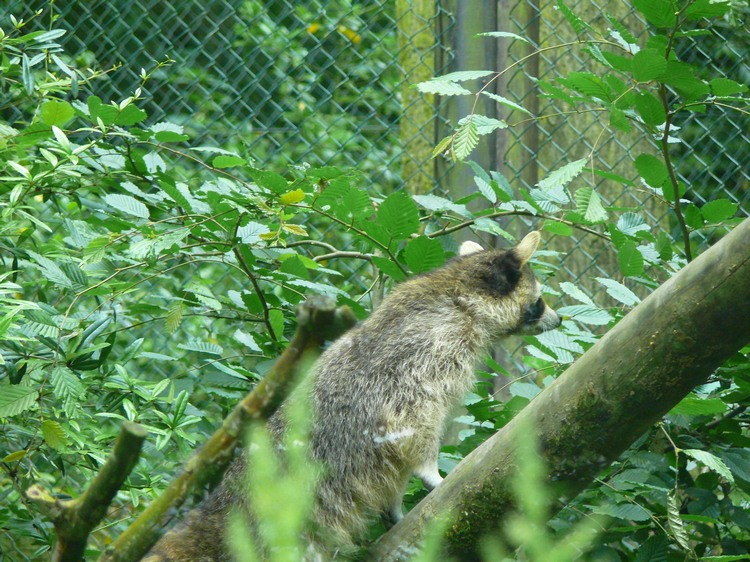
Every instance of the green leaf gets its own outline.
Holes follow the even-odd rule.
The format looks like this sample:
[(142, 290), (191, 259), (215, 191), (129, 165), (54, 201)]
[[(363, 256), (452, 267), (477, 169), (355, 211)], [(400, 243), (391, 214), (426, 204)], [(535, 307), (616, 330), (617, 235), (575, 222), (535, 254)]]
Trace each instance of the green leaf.
[(49, 420), (42, 421), (41, 429), (45, 442), (54, 449), (58, 451), (63, 451), (67, 449), (68, 443), (68, 437), (66, 433), (58, 422)]
[(406, 238), (412, 234), (417, 232), (420, 226), (418, 209), (413, 199), (404, 192), (400, 191), (392, 194), (385, 199), (380, 205), (377, 211), (377, 219), (381, 226), (385, 228), (393, 239), (401, 240)]
[(247, 164), (246, 160), (237, 156), (227, 155), (219, 155), (214, 158), (211, 165), (215, 168), (221, 169), (233, 167), (238, 166), (242, 166)]
[(146, 119), (147, 117), (147, 113), (133, 104), (129, 104), (119, 111), (117, 116), (115, 117), (114, 124), (121, 126), (132, 126)]
[(470, 118), (462, 125), (457, 129), (454, 140), (453, 147), (456, 159), (460, 161), (464, 160), (472, 152), (479, 142), (479, 137), (476, 123)]
[(669, 413), (673, 414), (693, 416), (712, 415), (724, 413), (727, 409), (727, 404), (719, 399), (710, 399), (702, 398), (693, 393), (691, 393), (678, 403)]
[(140, 201), (130, 196), (122, 194), (107, 194), (102, 196), (102, 197), (107, 204), (115, 209), (136, 217), (144, 219), (149, 219), (149, 212), (147, 206)]
[(523, 41), (523, 42), (530, 43), (528, 39), (516, 34), (508, 32), (497, 31), (495, 32), (485, 32), (476, 34), (477, 37), (483, 36), (487, 37), (504, 38)]
[(27, 252), (41, 268), (42, 275), (48, 280), (61, 287), (71, 289), (73, 285), (71, 280), (64, 272), (57, 263), (39, 254), (28, 249)]
[(622, 110), (613, 106), (610, 109), (609, 118), (609, 122), (611, 126), (619, 130), (627, 133), (631, 131), (632, 127), (631, 122), (626, 113)]
[(579, 37), (581, 35), (588, 29), (592, 29), (591, 26), (584, 21), (573, 12), (560, 0), (558, 0), (557, 5), (558, 10), (560, 11)]
[(676, 24), (676, 17), (677, 9), (672, 0), (634, 0), (633, 4), (636, 9), (643, 14), (647, 21), (657, 28), (673, 28)]
[(696, 77), (696, 69), (692, 66), (688, 64), (675, 61), (668, 61), (667, 66), (667, 70), (662, 80), (668, 85), (672, 87), (689, 102), (700, 98), (710, 93), (708, 84)]
[(570, 282), (561, 282), (559, 286), (562, 291), (576, 300), (592, 307), (596, 306), (595, 305), (592, 299), (577, 286)]
[(635, 158), (635, 166), (641, 178), (651, 187), (658, 188), (663, 185), (668, 176), (668, 172), (666, 166), (663, 161), (650, 154), (642, 154)]
[(587, 159), (582, 159), (566, 164), (550, 173), (543, 179), (536, 184), (539, 189), (546, 190), (562, 186), (567, 186), (574, 178), (578, 176), (585, 167)]
[(192, 340), (187, 342), (178, 344), (176, 347), (180, 349), (213, 355), (221, 356), (223, 352), (223, 348), (217, 344), (201, 341)]
[(643, 49), (634, 55), (632, 60), (633, 76), (636, 81), (641, 82), (646, 82), (661, 78), (667, 68), (667, 62), (663, 54), (659, 53), (656, 49)]
[(485, 90), (482, 90), (481, 93), (486, 96), (496, 101), (502, 105), (529, 115), (532, 115), (530, 111), (525, 108), (517, 103), (510, 100), (506, 98)]
[(716, 224), (732, 218), (735, 214), (739, 207), (736, 203), (732, 202), (727, 199), (718, 199), (716, 200), (710, 201), (703, 205), (700, 210), (705, 220), (710, 223)]
[(618, 219), (617, 226), (618, 230), (629, 236), (635, 236), (638, 232), (645, 231), (649, 231), (650, 227), (646, 223), (644, 218), (638, 214), (629, 212), (624, 214)]
[(449, 200), (435, 195), (427, 194), (429, 195), (416, 195), (411, 198), (421, 206), (430, 211), (449, 211), (457, 214), (463, 217), (470, 218), (474, 215), (467, 209), (465, 205), (460, 205)]
[(269, 322), (273, 331), (274, 335), (276, 339), (282, 339), (284, 335), (284, 315), (282, 310), (277, 309), (273, 309), (269, 311)]
[(571, 236), (573, 233), (573, 229), (566, 224), (559, 222), (551, 221), (547, 220), (543, 226), (543, 230), (557, 235), (564, 236)]
[(714, 95), (719, 96), (730, 96), (748, 91), (748, 86), (726, 78), (716, 78), (709, 82), (710, 87)]
[(74, 416), (79, 407), (79, 402), (85, 391), (84, 387), (78, 375), (66, 367), (58, 366), (53, 368), (50, 374), (50, 381), (52, 384), (54, 394), (63, 404), (63, 410), (70, 416)]
[(635, 98), (635, 107), (644, 123), (653, 127), (660, 125), (666, 121), (666, 112), (662, 103), (656, 96), (649, 92), (639, 92)]
[(621, 273), (625, 276), (641, 276), (644, 272), (644, 261), (643, 256), (638, 249), (638, 245), (633, 240), (626, 240), (618, 250), (618, 261)]
[(693, 203), (690, 203), (684, 210), (684, 216), (685, 222), (687, 226), (694, 230), (699, 229), (703, 227), (703, 220), (700, 209)]
[(501, 228), (495, 220), (485, 217), (482, 217), (475, 219), (474, 224), (470, 226), (473, 231), (486, 232), (496, 236), (500, 236), (511, 242), (515, 242), (515, 238), (510, 234)]
[(730, 2), (726, 0), (695, 0), (694, 2), (690, 3), (684, 12), (687, 19), (692, 20), (696, 20), (704, 18), (713, 18), (722, 16), (728, 12), (731, 8)]
[(636, 521), (648, 521), (651, 517), (652, 513), (644, 507), (636, 504), (628, 503), (616, 504), (618, 505), (607, 504), (594, 508), (593, 512), (600, 514), (607, 515), (621, 519)]
[(690, 550), (689, 540), (679, 513), (679, 506), (676, 497), (675, 492), (671, 491), (668, 495), (668, 507), (667, 511), (669, 528), (673, 537), (683, 549)]
[(182, 321), (182, 315), (183, 305), (182, 301), (176, 301), (168, 308), (165, 320), (165, 326), (169, 334), (173, 334), (179, 327)]
[(404, 260), (413, 273), (423, 273), (434, 269), (441, 266), (445, 261), (445, 255), (441, 244), (438, 240), (429, 238), (425, 236), (419, 236), (408, 243), (404, 251)]
[(74, 111), (72, 106), (66, 101), (48, 100), (42, 104), (40, 112), (41, 121), (46, 124), (50, 125), (63, 126), (71, 120), (74, 116)]
[(575, 195), (576, 205), (580, 213), (582, 213), (585, 220), (593, 223), (605, 221), (608, 216), (606, 211), (601, 204), (601, 198), (598, 193), (591, 188), (585, 187), (577, 190)]
[(184, 126), (166, 122), (161, 122), (150, 127), (150, 130), (155, 133), (155, 139), (160, 142), (183, 142), (189, 140), (188, 136), (184, 134)]
[(574, 305), (560, 308), (556, 311), (563, 317), (568, 317), (585, 324), (598, 325), (606, 325), (612, 321), (612, 317), (608, 311), (595, 306), (585, 305)]
[(439, 76), (432, 79), (434, 81), (444, 81), (457, 82), (478, 79), (495, 73), (495, 71), (489, 70), (481, 70), (475, 71), (471, 70), (469, 71), (458, 71), (449, 73), (445, 75)]
[(0, 418), (5, 417), (11, 417), (17, 415), (26, 411), (33, 407), (38, 397), (38, 394), (35, 388), (18, 385), (0, 385)]
[(731, 472), (725, 463), (718, 457), (709, 452), (695, 449), (687, 449), (682, 451), (688, 456), (704, 465), (710, 469), (717, 473), (731, 483), (734, 483), (734, 478)]
[(567, 78), (561, 78), (557, 80), (573, 90), (604, 101), (611, 102), (612, 98), (610, 90), (604, 81), (599, 77), (591, 73), (571, 72)]
[(376, 256), (372, 258), (372, 259), (375, 266), (382, 272), (396, 281), (401, 281), (406, 279), (406, 275), (394, 262), (387, 258)]
[(471, 95), (471, 91), (453, 82), (433, 79), (429, 81), (423, 82), (416, 85), (418, 90), (423, 93), (451, 96), (458, 95)]
[(606, 287), (606, 292), (617, 301), (627, 306), (635, 306), (640, 302), (640, 298), (627, 287), (624, 285), (612, 279), (602, 278), (598, 277), (594, 279)]

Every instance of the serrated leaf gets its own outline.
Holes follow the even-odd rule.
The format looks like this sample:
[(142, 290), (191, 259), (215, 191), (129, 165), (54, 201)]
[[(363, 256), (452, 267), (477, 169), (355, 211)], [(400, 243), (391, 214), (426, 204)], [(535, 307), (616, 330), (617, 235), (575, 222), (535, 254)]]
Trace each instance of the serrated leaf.
[(558, 10), (560, 11), (579, 37), (586, 30), (592, 27), (584, 21), (573, 12), (560, 0), (558, 0), (557, 5)]
[(583, 303), (591, 306), (595, 306), (593, 301), (590, 297), (574, 284), (570, 282), (561, 282), (559, 285), (560, 289), (566, 294)]
[(719, 96), (730, 96), (748, 91), (748, 86), (726, 78), (716, 78), (709, 82), (710, 87), (714, 95)]
[(55, 450), (62, 451), (66, 450), (68, 445), (68, 436), (58, 422), (49, 420), (45, 420), (41, 425), (42, 434), (46, 443)]
[(260, 241), (262, 235), (270, 233), (270, 229), (267, 225), (251, 221), (248, 224), (237, 229), (237, 238), (244, 244), (252, 245)]
[(130, 104), (121, 109), (116, 117), (115, 116), (114, 124), (121, 126), (132, 126), (146, 119), (148, 113), (132, 104)]
[(416, 195), (412, 197), (419, 205), (430, 211), (450, 211), (467, 218), (472, 217), (472, 213), (465, 207), (467, 206), (457, 204), (447, 199), (434, 195), (429, 194), (427, 195)]
[(573, 90), (604, 101), (611, 102), (612, 96), (609, 88), (603, 80), (603, 79), (591, 73), (581, 72), (571, 72), (567, 78), (560, 78), (557, 80)]
[(709, 399), (703, 398), (691, 393), (676, 405), (669, 413), (673, 414), (693, 416), (708, 415), (712, 415), (724, 413), (727, 409), (726, 403), (719, 399)]
[(465, 123), (458, 128), (455, 135), (453, 146), (455, 157), (459, 162), (467, 158), (478, 144), (479, 138), (477, 127), (473, 119), (468, 119)]
[(409, 242), (404, 250), (404, 260), (413, 273), (421, 273), (430, 271), (439, 267), (445, 262), (445, 255), (441, 244), (438, 240), (429, 238), (425, 236), (419, 236)]
[(484, 36), (488, 37), (501, 38), (506, 38), (515, 40), (519, 40), (530, 44), (529, 40), (519, 35), (513, 33), (500, 31), (494, 32), (485, 32), (476, 34), (477, 37)]
[(575, 305), (560, 308), (556, 311), (563, 317), (568, 317), (585, 324), (598, 325), (606, 325), (612, 321), (612, 317), (608, 311), (594, 306), (584, 305)]
[(237, 156), (229, 155), (219, 155), (214, 158), (211, 165), (215, 168), (221, 169), (244, 165), (247, 164), (246, 160)]
[(646, 224), (645, 220), (641, 215), (634, 213), (628, 213), (623, 214), (618, 220), (617, 225), (618, 230), (629, 236), (634, 236), (637, 232), (650, 230), (649, 226)]
[(633, 77), (640, 82), (646, 82), (657, 79), (663, 76), (667, 68), (667, 62), (663, 54), (659, 53), (656, 49), (643, 49), (634, 55), (632, 61)]
[(618, 262), (621, 273), (625, 276), (639, 276), (643, 274), (644, 270), (644, 257), (638, 249), (638, 245), (633, 240), (626, 240), (618, 250)]
[(441, 154), (444, 154), (450, 147), (452, 143), (453, 139), (453, 135), (449, 135), (441, 140), (435, 147), (430, 158), (434, 158)]
[(668, 171), (663, 161), (650, 154), (641, 154), (635, 158), (635, 166), (641, 178), (651, 187), (658, 188), (663, 185), (668, 176)]
[(405, 238), (418, 231), (420, 225), (419, 220), (419, 213), (414, 200), (403, 191), (390, 194), (380, 205), (377, 210), (377, 220), (380, 225), (385, 228), (392, 238), (400, 240)]
[(432, 80), (416, 84), (418, 90), (423, 93), (451, 96), (460, 95), (471, 95), (471, 91), (453, 82), (437, 80)]
[(396, 281), (403, 281), (406, 277), (405, 273), (392, 261), (386, 257), (374, 256), (372, 259), (374, 265), (383, 273), (387, 275)]
[(543, 226), (543, 230), (557, 235), (569, 237), (573, 234), (573, 229), (569, 225), (559, 222), (547, 220)]
[[(492, 118), (479, 114), (475, 114), (470, 117), (477, 127), (477, 135), (487, 135), (499, 129), (504, 129), (508, 127), (508, 125), (506, 121)], [(459, 121), (459, 125), (464, 124), (466, 118)]]
[(144, 219), (149, 219), (149, 212), (147, 207), (145, 204), (130, 196), (122, 194), (107, 194), (102, 196), (105, 202), (110, 206), (116, 209), (133, 216)]
[(650, 519), (652, 515), (650, 511), (640, 505), (628, 503), (614, 505), (608, 504), (594, 508), (594, 512), (626, 520), (639, 521), (646, 521)]
[(606, 211), (601, 204), (601, 198), (598, 193), (591, 188), (586, 187), (578, 189), (575, 194), (576, 205), (579, 212), (583, 215), (585, 220), (594, 223), (606, 220), (608, 216)]
[(686, 17), (693, 20), (704, 18), (713, 18), (722, 16), (728, 12), (732, 7), (729, 1), (725, 0), (695, 0), (688, 5), (684, 12)]
[(279, 200), (282, 205), (288, 205), (298, 203), (305, 199), (305, 193), (301, 189), (297, 189), (283, 194), (279, 198)]
[(657, 127), (666, 121), (666, 112), (662, 103), (656, 96), (649, 92), (639, 92), (635, 97), (635, 106), (637, 111), (644, 123), (653, 127)]
[(628, 306), (635, 306), (640, 302), (640, 298), (627, 287), (620, 283), (612, 279), (603, 278), (597, 277), (596, 280), (607, 288), (605, 289), (609, 295), (619, 302)]
[(506, 98), (485, 90), (482, 90), (481, 93), (486, 96), (496, 101), (501, 104), (514, 110), (520, 111), (528, 115), (532, 115), (532, 113), (521, 105)]
[(495, 73), (495, 71), (489, 70), (481, 70), (475, 71), (472, 70), (468, 71), (457, 71), (433, 78), (432, 81), (442, 81), (457, 82), (478, 79)]
[(15, 416), (28, 410), (34, 406), (38, 397), (38, 394), (35, 388), (18, 385), (2, 385), (0, 388), (0, 418)]
[(718, 199), (716, 200), (710, 201), (703, 205), (700, 210), (705, 220), (710, 223), (720, 223), (733, 217), (739, 208), (737, 204), (726, 199)]
[(675, 26), (677, 9), (672, 0), (634, 0), (633, 4), (636, 9), (641, 12), (648, 22), (658, 28), (671, 28)]
[(687, 550), (690, 549), (688, 537), (683, 524), (679, 511), (679, 507), (675, 495), (673, 491), (668, 494), (667, 509), (669, 528), (673, 537), (683, 549)]
[(693, 203), (691, 203), (684, 209), (683, 213), (685, 221), (688, 227), (694, 230), (699, 229), (703, 227), (703, 218), (701, 214), (701, 210)]
[(683, 451), (686, 455), (702, 464), (717, 473), (731, 483), (734, 483), (734, 478), (731, 472), (725, 463), (718, 457), (709, 452), (696, 449), (685, 449)]
[(68, 277), (57, 263), (35, 252), (28, 250), (27, 252), (41, 268), (41, 272), (44, 277), (58, 286), (70, 289), (73, 288), (73, 283)]
[(287, 232), (294, 235), (306, 237), (309, 235), (305, 228), (297, 224), (285, 223), (282, 225), (282, 229)]
[(586, 159), (583, 159), (571, 162), (551, 172), (543, 179), (536, 184), (539, 189), (546, 190), (560, 186), (566, 186), (576, 177), (581, 173), (585, 166), (587, 161)]
[(273, 331), (273, 333), (276, 339), (280, 339), (283, 338), (284, 332), (284, 315), (282, 311), (278, 309), (274, 309), (269, 311), (269, 322)]
[(183, 305), (182, 301), (177, 301), (171, 305), (168, 310), (165, 319), (165, 325), (169, 334), (173, 334), (180, 326), (182, 319), (182, 313)]
[(216, 344), (202, 341), (197, 341), (193, 340), (185, 343), (178, 344), (177, 347), (184, 350), (213, 355), (222, 355), (223, 351), (222, 347)]
[(68, 416), (74, 416), (79, 407), (79, 402), (85, 391), (84, 387), (78, 375), (66, 367), (58, 366), (53, 368), (50, 374), (50, 381), (52, 384), (54, 394), (63, 404), (63, 408)]
[[(9, 454), (0, 460), (0, 462), (7, 463), (15, 462), (24, 458), (29, 451), (22, 449)], [(1, 413), (0, 417), (3, 417)]]

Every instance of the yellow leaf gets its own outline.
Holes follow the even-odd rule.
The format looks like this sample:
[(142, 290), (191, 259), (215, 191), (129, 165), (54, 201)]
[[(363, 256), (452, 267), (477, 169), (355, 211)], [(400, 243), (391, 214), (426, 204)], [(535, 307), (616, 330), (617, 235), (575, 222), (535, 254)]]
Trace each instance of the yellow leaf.
[(305, 193), (300, 189), (299, 189), (282, 194), (279, 199), (282, 205), (286, 205), (293, 204), (297, 203), (301, 201), (305, 198)]
[(303, 236), (308, 236), (307, 232), (304, 228), (299, 225), (291, 224), (284, 224), (283, 227), (284, 230), (292, 234)]
[(1, 462), (5, 463), (9, 463), (24, 458), (27, 452), (26, 450), (20, 450), (12, 453), (3, 458)]

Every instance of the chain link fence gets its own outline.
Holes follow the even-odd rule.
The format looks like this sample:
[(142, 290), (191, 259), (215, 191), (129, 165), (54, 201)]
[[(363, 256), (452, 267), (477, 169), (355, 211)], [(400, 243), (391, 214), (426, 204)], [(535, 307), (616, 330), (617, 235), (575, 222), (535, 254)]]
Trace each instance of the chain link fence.
[[(409, 109), (421, 102), (413, 96), (414, 70), (424, 64), (436, 75), (454, 70), (502, 69), (529, 53), (499, 42), (472, 47), (476, 32), (502, 30), (528, 37), (536, 44), (565, 43), (575, 35), (554, 8), (555, 1), (438, 1), (427, 18), (411, 12), (399, 13), (396, 1), (188, 0), (176, 2), (153, 0), (72, 0), (51, 5), (59, 26), (68, 31), (62, 39), (66, 54), (83, 66), (122, 67), (91, 84), (92, 92), (108, 102), (130, 95), (141, 83), (139, 73), (170, 57), (174, 63), (156, 71), (144, 90), (145, 108), (153, 123), (166, 120), (183, 125), (195, 144), (217, 146), (250, 155), (259, 165), (279, 169), (298, 164), (354, 166), (363, 171), (373, 192), (389, 193), (418, 178), (419, 190), (460, 197), (474, 184), (467, 172), (450, 168), (419, 147), (434, 146), (465, 111), (458, 100), (439, 100), (428, 120), (421, 121)], [(530, 188), (550, 170), (594, 151), (606, 169), (617, 170), (649, 147), (647, 139), (590, 134), (606, 129), (606, 121), (557, 119), (524, 122), (499, 133), (476, 152), (480, 164)], [(721, 114), (715, 120), (697, 116), (680, 122), (682, 143), (676, 148), (678, 172), (698, 204), (720, 196), (737, 202), (746, 216), (750, 210), (750, 122), (746, 114)], [(679, 57), (704, 69), (708, 79), (722, 73), (750, 84), (748, 31), (727, 23), (715, 35), (692, 38)], [(579, 52), (551, 51), (517, 68), (497, 83), (498, 93), (522, 104), (538, 116), (553, 110), (536, 96), (536, 82), (586, 64)], [(612, 275), (612, 251), (589, 237), (576, 235), (563, 250), (561, 279), (575, 280)], [(24, 541), (0, 533), (0, 561), (46, 557), (38, 548), (53, 529), (31, 526)], [(623, 190), (605, 193), (610, 205), (643, 205), (662, 229), (674, 228), (663, 208), (645, 201), (643, 190)], [(0, 6), (0, 26), (8, 26), (10, 14), (26, 19), (49, 2), (10, 0)], [(611, 11), (616, 17), (635, 18), (615, 2), (584, 0), (566, 3), (578, 13)], [(517, 223), (503, 226), (519, 233), (528, 226)], [(499, 110), (487, 106), (488, 116)]]

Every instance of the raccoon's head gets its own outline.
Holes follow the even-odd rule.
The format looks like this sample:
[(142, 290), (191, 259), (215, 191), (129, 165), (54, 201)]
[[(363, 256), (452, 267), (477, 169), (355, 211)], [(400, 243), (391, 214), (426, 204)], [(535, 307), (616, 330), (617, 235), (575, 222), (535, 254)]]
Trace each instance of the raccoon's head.
[(541, 285), (535, 277), (528, 263), (536, 250), (540, 241), (539, 232), (533, 231), (527, 235), (514, 247), (508, 251), (492, 250), (483, 250), (481, 246), (473, 242), (465, 242), (460, 249), (460, 256), (456, 264), (461, 272), (461, 281), (468, 294), (465, 298), (465, 302), (472, 310), (473, 314), (489, 325), (496, 335), (524, 334), (530, 335), (557, 328), (561, 323), (560, 316), (543, 301), (541, 294)]

